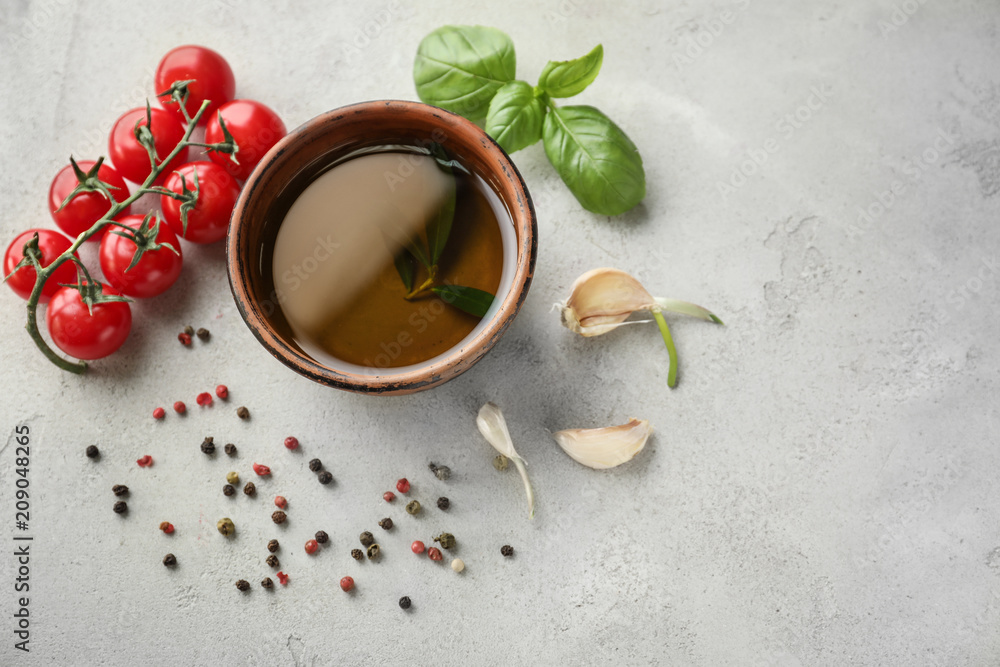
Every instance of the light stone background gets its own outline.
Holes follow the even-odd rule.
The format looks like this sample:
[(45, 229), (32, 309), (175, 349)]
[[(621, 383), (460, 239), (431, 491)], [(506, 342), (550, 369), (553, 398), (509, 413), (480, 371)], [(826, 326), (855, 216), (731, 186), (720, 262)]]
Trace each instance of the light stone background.
[[(539, 259), (523, 312), (494, 350), (474, 370), (438, 389), (400, 399), (349, 395), (302, 380), (270, 357), (251, 337), (230, 299), (222, 247), (185, 247), (185, 273), (170, 294), (135, 306), (135, 327), (122, 352), (77, 378), (45, 363), (23, 331), (22, 303), (7, 292), (0, 299), (4, 446), (0, 451), (0, 663), (41, 665), (600, 664), (741, 665), (994, 665), (1000, 663), (1000, 493), (997, 488), (998, 259), (1000, 188), (998, 5), (991, 0), (664, 2), (271, 2), (82, 3), (71, 0), (5, 1), (0, 12), (1, 237), (5, 243), (24, 227), (51, 225), (45, 205), (49, 181), (68, 156), (97, 157), (114, 118), (150, 93), (153, 67), (169, 47), (190, 42), (212, 46), (233, 63), (240, 96), (263, 100), (293, 126), (338, 105), (376, 98), (415, 98), (410, 69), (419, 38), (443, 23), (481, 23), (507, 30), (517, 45), (520, 77), (534, 81), (547, 59), (576, 58), (601, 41), (606, 53), (602, 74), (578, 100), (601, 107), (627, 131), (644, 155), (649, 191), (643, 206), (613, 220), (585, 213), (564, 188), (538, 145), (515, 155), (539, 211)], [(632, 271), (656, 294), (692, 300), (720, 313), (726, 327), (674, 318), (682, 366), (680, 386), (666, 390), (666, 352), (652, 324), (585, 341), (561, 328), (551, 308), (583, 270), (608, 265)], [(31, 427), (31, 654), (13, 651), (13, 429), (21, 422)], [(611, 472), (584, 469), (560, 452), (546, 430), (619, 424), (633, 415), (651, 420), (658, 432), (636, 460)], [(487, 399), (502, 405), (538, 492), (538, 517), (529, 522), (517, 476), (497, 474), (472, 418)], [(407, 544), (443, 529), (455, 533), (468, 568), (462, 576), (409, 554)], [(225, 472), (269, 461), (276, 471), (254, 500), (220, 495)], [(429, 509), (417, 520), (380, 501), (381, 492), (405, 474)], [(290, 586), (264, 592), (264, 541), (278, 535)], [(347, 556), (362, 529), (377, 531), (385, 551), (383, 562), (357, 564)], [(204, 435), (240, 445), (238, 462), (199, 454)], [(212, 342), (183, 350), (174, 336), (185, 323), (211, 328)], [(194, 395), (222, 381), (231, 388), (230, 402), (198, 410)], [(290, 498), (290, 522), (280, 529), (269, 522), (269, 498), (280, 491)], [(133, 487), (127, 519), (111, 513), (113, 483)], [(190, 415), (153, 423), (152, 408), (186, 399)], [(333, 541), (315, 558), (302, 553), (303, 540), (322, 527)], [(337, 483), (321, 488), (305, 465), (321, 456)], [(425, 468), (430, 459), (451, 465), (454, 479), (439, 483)], [(232, 516), (240, 532), (228, 542), (213, 527), (219, 516)], [(289, 455), (279, 444), (287, 433), (301, 438), (302, 452)], [(346, 573), (359, 585), (349, 597), (336, 584)], [(82, 456), (90, 442), (105, 452), (99, 464)], [(254, 413), (249, 424), (235, 419), (234, 408), (246, 404)], [(385, 514), (398, 522), (387, 536), (374, 523)], [(441, 493), (453, 499), (448, 515), (432, 507)], [(164, 518), (178, 526), (172, 538), (155, 530)], [(173, 572), (159, 563), (169, 550), (180, 560)], [(255, 584), (246, 596), (232, 586), (242, 576)], [(147, 452), (157, 461), (148, 471), (133, 462)], [(395, 604), (404, 593), (415, 601), (409, 614)], [(499, 557), (504, 542), (518, 549), (514, 560)]]

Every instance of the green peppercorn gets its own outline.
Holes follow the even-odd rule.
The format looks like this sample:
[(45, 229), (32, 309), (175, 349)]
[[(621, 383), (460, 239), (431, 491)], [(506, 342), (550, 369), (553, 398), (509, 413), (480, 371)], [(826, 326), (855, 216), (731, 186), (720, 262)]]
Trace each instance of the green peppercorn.
[(441, 547), (447, 550), (453, 549), (456, 543), (454, 536), (451, 534), (446, 532), (442, 532), (441, 534), (433, 538), (434, 541), (439, 543)]
[(250, 584), (245, 580), (240, 579), (235, 584), (238, 590), (244, 592), (250, 589)]
[(407, 504), (405, 508), (407, 512), (412, 515), (418, 514), (421, 510), (421, 505), (418, 501), (414, 500)]
[(173, 553), (169, 553), (164, 556), (163, 561), (162, 561), (164, 565), (169, 567), (176, 565), (176, 558)]
[(378, 522), (378, 525), (385, 530), (390, 530), (393, 526), (393, 522), (391, 518), (384, 518)]
[(365, 531), (360, 534), (359, 539), (363, 546), (368, 547), (374, 543), (375, 539), (372, 533), (368, 531)]
[(442, 510), (448, 510), (450, 506), (450, 500), (446, 497), (439, 497), (437, 501), (437, 507)]
[(229, 484), (235, 485), (239, 483), (240, 479), (239, 474), (234, 471), (227, 473), (226, 479)]
[(235, 489), (231, 484), (227, 484), (223, 486), (223, 493), (227, 496), (231, 496), (235, 494)]
[(493, 460), (493, 465), (496, 470), (500, 471), (504, 471), (507, 469), (509, 462), (507, 457), (502, 454), (498, 454)]
[(217, 528), (220, 533), (225, 536), (232, 535), (235, 531), (235, 525), (229, 517), (220, 519), (217, 523)]
[(245, 407), (241, 406), (236, 411), (239, 418), (243, 420), (246, 420), (250, 418), (250, 414), (249, 410)]
[(308, 466), (311, 472), (317, 472), (321, 471), (323, 466), (319, 458), (315, 458), (310, 460)]
[(279, 560), (276, 555), (272, 554), (267, 557), (265, 561), (268, 566), (275, 568), (280, 566)]
[(449, 479), (451, 474), (450, 468), (446, 466), (440, 466), (434, 463), (430, 463), (429, 468), (432, 472), (438, 479), (443, 481)]
[(270, 589), (273, 588), (273, 582), (270, 577), (265, 577), (261, 582), (261, 586), (266, 589)]
[(99, 457), (99, 452), (98, 448), (94, 445), (90, 445), (86, 447), (85, 453), (87, 457), (93, 459)]
[(404, 610), (408, 610), (411, 606), (411, 601), (408, 596), (404, 596), (399, 599), (399, 604), (400, 608)]
[(248, 496), (253, 496), (256, 492), (256, 488), (253, 482), (248, 482), (243, 489), (244, 494)]
[(272, 520), (275, 524), (279, 524), (284, 523), (287, 517), (286, 513), (282, 511), (278, 510), (272, 513)]
[(227, 443), (224, 447), (225, 453), (230, 456), (235, 456), (237, 452), (237, 448), (235, 444), (231, 443)]
[(369, 560), (374, 560), (378, 558), (380, 554), (380, 548), (378, 544), (371, 544), (367, 549), (367, 556)]
[(514, 550), (512, 546), (508, 545), (501, 546), (501, 554), (505, 557), (509, 557), (514, 554)]
[(117, 484), (112, 487), (112, 491), (115, 496), (123, 496), (129, 493), (128, 487), (124, 485)]
[(333, 479), (333, 475), (329, 472), (324, 470), (318, 474), (317, 478), (320, 483), (324, 485), (327, 485), (331, 483)]
[(315, 533), (315, 538), (318, 544), (326, 544), (329, 540), (328, 534), (324, 531), (320, 530)]
[(201, 451), (205, 454), (210, 455), (214, 454), (215, 450), (214, 439), (213, 437), (206, 437), (203, 441), (200, 446)]
[(352, 558), (359, 561), (364, 558), (364, 552), (359, 549), (352, 549), (351, 554)]
[(183, 332), (189, 336), (195, 335), (195, 331), (193, 327), (189, 325), (188, 325), (184, 327)]
[(273, 553), (277, 551), (279, 547), (279, 543), (277, 539), (272, 539), (267, 543), (267, 548), (269, 552)]
[(113, 511), (118, 514), (122, 514), (126, 513), (128, 509), (126, 501), (116, 501), (113, 506)]

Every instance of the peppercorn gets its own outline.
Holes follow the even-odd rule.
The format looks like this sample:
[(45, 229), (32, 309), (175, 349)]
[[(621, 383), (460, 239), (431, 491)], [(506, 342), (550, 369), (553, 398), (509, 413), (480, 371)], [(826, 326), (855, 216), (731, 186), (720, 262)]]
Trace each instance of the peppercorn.
[(385, 530), (390, 530), (393, 526), (393, 522), (391, 518), (384, 518), (378, 522), (378, 525)]
[(287, 585), (290, 576), (280, 571), (276, 575), (278, 581), (282, 586)]
[(414, 515), (418, 514), (421, 510), (421, 506), (419, 502), (414, 500), (407, 504), (405, 508), (408, 514)]
[(399, 603), (400, 608), (404, 610), (408, 610), (411, 606), (411, 601), (408, 596), (404, 596), (399, 599)]
[(274, 584), (271, 578), (265, 577), (261, 582), (261, 586), (265, 589), (272, 589)]
[(364, 558), (364, 552), (359, 549), (352, 549), (351, 554), (352, 558), (359, 561)]
[(198, 338), (203, 341), (207, 341), (210, 337), (210, 332), (205, 328), (200, 328), (195, 332)]
[(279, 547), (279, 543), (277, 539), (270, 539), (267, 545), (267, 548), (269, 552), (273, 553), (277, 551)]
[(191, 335), (181, 332), (183, 333), (178, 334), (178, 339), (182, 345), (186, 346), (190, 346), (192, 341)]
[(329, 540), (328, 534), (324, 531), (320, 530), (315, 533), (315, 537), (316, 541), (320, 544), (326, 544)]
[(422, 541), (416, 540), (411, 545), (411, 551), (416, 554), (420, 554), (424, 553), (425, 549), (425, 545)]
[(243, 489), (244, 494), (248, 496), (253, 496), (256, 492), (256, 488), (253, 482), (248, 482)]
[(217, 397), (223, 400), (228, 399), (228, 389), (226, 385), (221, 384), (216, 387), (215, 391)]
[(311, 554), (315, 553), (318, 549), (318, 543), (315, 539), (307, 540), (304, 547), (307, 554)]
[(277, 556), (272, 554), (266, 558), (265, 563), (269, 566), (275, 568), (280, 566), (279, 560)]
[(210, 455), (214, 454), (215, 450), (214, 439), (213, 437), (206, 437), (203, 441), (200, 446), (201, 451), (205, 454)]
[(430, 560), (435, 561), (442, 561), (443, 556), (440, 550), (435, 547), (428, 548), (428, 556)]
[(287, 506), (287, 501), (284, 497), (279, 495), (274, 498), (274, 504), (280, 509), (285, 509)]
[(318, 474), (317, 478), (320, 483), (324, 485), (328, 485), (333, 479), (333, 475), (329, 472), (324, 470)]
[(293, 450), (297, 449), (299, 447), (299, 443), (298, 439), (292, 436), (284, 438), (284, 445), (286, 449)]
[(246, 420), (250, 418), (250, 414), (249, 410), (245, 407), (241, 406), (236, 411), (239, 418), (243, 420)]
[(163, 561), (162, 561), (164, 565), (169, 567), (176, 565), (176, 558), (173, 553), (169, 553), (164, 556)]
[(394, 501), (396, 497), (394, 493), (390, 491), (388, 491), (383, 494), (383, 499), (387, 502), (392, 502)]
[(235, 489), (231, 484), (227, 484), (223, 486), (223, 493), (227, 496), (231, 496), (235, 494)]
[(250, 584), (245, 580), (240, 579), (235, 584), (238, 590), (244, 592), (250, 589)]
[(506, 456), (502, 454), (498, 454), (492, 461), (494, 468), (499, 471), (506, 471), (509, 462)]
[(209, 406), (213, 404), (213, 400), (211, 394), (208, 392), (202, 392), (197, 395), (196, 399), (196, 403), (200, 406), (204, 407)]
[(159, 529), (163, 532), (167, 534), (172, 534), (175, 529), (173, 525), (166, 521), (164, 521), (159, 524)]
[(284, 523), (287, 517), (286, 513), (282, 511), (278, 510), (272, 513), (272, 520), (275, 524), (279, 524)]
[(439, 536), (433, 538), (435, 542), (438, 542), (441, 546), (443, 548), (447, 550), (453, 549), (456, 543), (454, 536), (451, 534), (446, 532), (442, 532)]
[(451, 564), (451, 568), (457, 573), (461, 572), (466, 568), (463, 560), (457, 558), (452, 560)]
[(153, 465), (153, 458), (149, 455), (145, 455), (136, 460), (136, 462), (139, 467), (145, 467)]
[(126, 501), (117, 501), (113, 507), (113, 511), (118, 514), (122, 514), (126, 512), (128, 508)]
[(368, 531), (365, 531), (360, 534), (359, 539), (363, 546), (368, 547), (374, 543), (375, 539), (372, 533)]
[(230, 518), (221, 518), (217, 523), (217, 528), (220, 533), (225, 536), (229, 536), (235, 532), (235, 528), (234, 524)]
[(448, 510), (450, 506), (450, 500), (446, 497), (439, 497), (437, 501), (437, 507), (442, 510)]
[(374, 560), (378, 558), (380, 554), (380, 548), (378, 544), (373, 544), (368, 547), (367, 552), (367, 556), (369, 560)]
[(181, 401), (176, 401), (173, 405), (174, 411), (179, 414), (184, 414), (186, 411), (186, 405)]
[(124, 485), (117, 484), (112, 487), (112, 491), (115, 496), (121, 496), (125, 495), (129, 493), (129, 488)]
[(449, 479), (451, 474), (450, 468), (446, 466), (440, 466), (434, 463), (430, 463), (429, 468), (432, 472), (438, 479), (443, 481)]
[(235, 456), (237, 452), (237, 448), (233, 443), (229, 443), (224, 446), (224, 450), (227, 455), (231, 456)]
[(398, 492), (405, 494), (410, 490), (410, 484), (406, 478), (402, 478), (397, 481), (396, 486)]
[(254, 463), (253, 462), (252, 467), (253, 471), (259, 476), (267, 476), (271, 474), (271, 469), (267, 466), (262, 464)]
[(340, 586), (344, 592), (348, 592), (353, 589), (354, 585), (354, 581), (352, 577), (348, 576), (344, 576), (340, 581)]
[(90, 445), (86, 447), (85, 453), (87, 457), (93, 459), (99, 457), (99, 452), (98, 448), (94, 445)]
[(239, 483), (240, 479), (239, 475), (236, 471), (232, 471), (227, 474), (226, 479), (229, 484), (235, 485)]
[(165, 416), (165, 411), (162, 407), (158, 407), (154, 409), (152, 414), (155, 420), (162, 420)]
[(514, 554), (514, 550), (512, 546), (508, 545), (501, 546), (501, 554), (505, 557), (509, 557)]
[(310, 460), (308, 464), (310, 471), (314, 472), (318, 472), (322, 470), (322, 464), (319, 458), (315, 458)]
[(195, 331), (193, 327), (189, 325), (188, 325), (184, 327), (183, 332), (189, 336), (195, 335)]

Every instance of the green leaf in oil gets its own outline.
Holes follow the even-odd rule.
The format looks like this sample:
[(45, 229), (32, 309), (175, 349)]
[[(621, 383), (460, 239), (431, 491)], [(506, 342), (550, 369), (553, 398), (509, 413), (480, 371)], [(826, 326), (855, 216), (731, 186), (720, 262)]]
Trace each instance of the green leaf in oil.
[(457, 285), (440, 285), (432, 288), (433, 292), (439, 296), (444, 302), (472, 315), (480, 318), (484, 317), (492, 304), (495, 297), (488, 292), (475, 288)]
[(412, 291), (414, 284), (417, 268), (417, 260), (408, 250), (404, 249), (396, 255), (394, 259), (394, 263), (398, 273), (408, 293)]

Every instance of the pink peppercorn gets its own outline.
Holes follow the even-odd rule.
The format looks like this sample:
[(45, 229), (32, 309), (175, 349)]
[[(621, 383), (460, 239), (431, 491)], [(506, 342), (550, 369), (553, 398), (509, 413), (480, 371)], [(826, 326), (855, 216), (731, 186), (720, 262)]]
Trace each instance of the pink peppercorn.
[(182, 332), (182, 333), (178, 334), (178, 339), (182, 345), (186, 346), (190, 346), (192, 342), (192, 339), (190, 335)]
[(167, 534), (171, 534), (175, 531), (173, 524), (165, 521), (160, 524), (159, 529), (160, 527), (161, 531)]
[(165, 418), (165, 410), (161, 407), (156, 407), (153, 412), (153, 418), (159, 420)]
[(287, 501), (284, 497), (279, 495), (274, 498), (274, 504), (281, 509), (285, 509), (287, 506)]
[(281, 585), (287, 585), (290, 576), (280, 571), (275, 575)]
[(254, 463), (252, 466), (253, 471), (259, 476), (266, 476), (271, 474), (271, 469), (267, 466), (262, 464)]
[(406, 478), (402, 478), (397, 481), (396, 486), (398, 492), (405, 494), (410, 490), (410, 484)]
[(435, 547), (431, 547), (428, 551), (428, 557), (433, 561), (441, 561), (443, 557), (441, 551)]
[(425, 546), (423, 542), (418, 540), (419, 541), (414, 541), (411, 545), (411, 549), (413, 553), (418, 554), (422, 554), (425, 550)]
[(284, 440), (284, 446), (289, 450), (296, 450), (299, 446), (299, 441), (294, 437), (286, 437)]
[(317, 540), (313, 539), (308, 539), (305, 544), (305, 550), (307, 554), (313, 554), (318, 548), (318, 544)]
[(390, 491), (388, 491), (383, 494), (383, 499), (387, 502), (393, 502), (396, 498), (395, 494)]
[(146, 467), (152, 465), (153, 461), (152, 457), (149, 455), (144, 455), (137, 460), (137, 464), (141, 467)]
[(224, 400), (228, 398), (228, 388), (224, 385), (221, 384), (216, 387), (215, 391), (218, 398)]
[(196, 401), (199, 406), (208, 406), (212, 405), (213, 401), (211, 394), (207, 392), (202, 392), (196, 397)]
[(352, 577), (347, 576), (340, 579), (340, 586), (344, 592), (348, 592), (353, 589), (354, 585), (354, 581)]
[(186, 411), (186, 405), (182, 401), (178, 401), (173, 404), (173, 410), (179, 414), (184, 414)]

